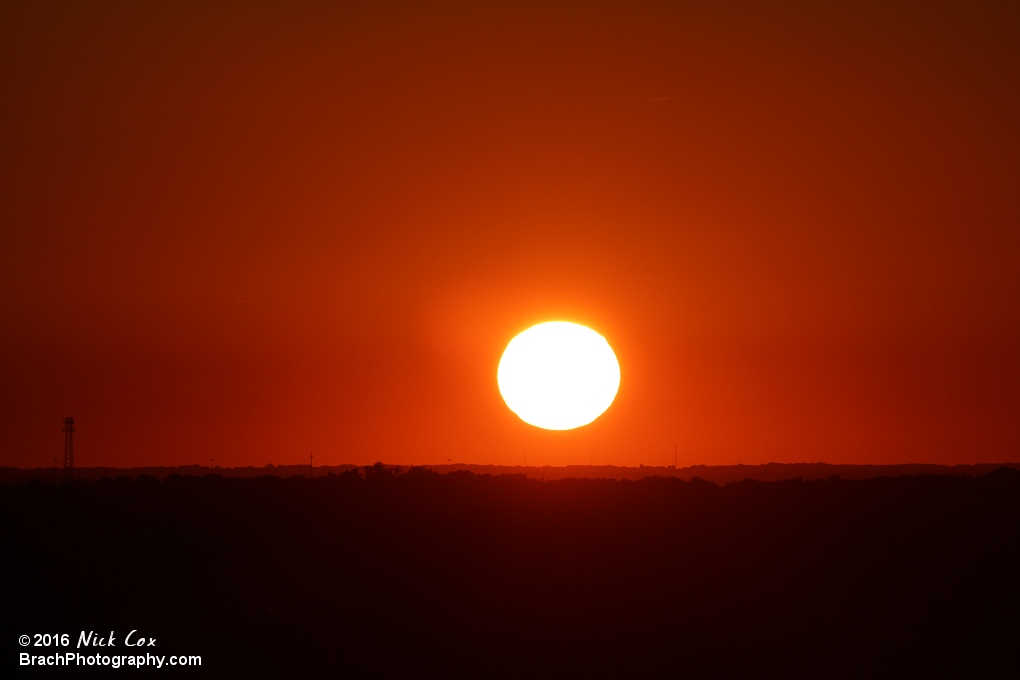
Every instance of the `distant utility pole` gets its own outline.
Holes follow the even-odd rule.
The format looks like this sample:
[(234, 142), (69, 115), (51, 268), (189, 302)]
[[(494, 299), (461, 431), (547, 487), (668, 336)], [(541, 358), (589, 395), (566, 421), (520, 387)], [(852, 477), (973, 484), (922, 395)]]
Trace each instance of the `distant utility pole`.
[(65, 481), (69, 481), (73, 479), (73, 445), (74, 421), (74, 417), (66, 417), (64, 420), (65, 446), (64, 457), (64, 477)]
[(677, 444), (675, 444), (674, 449), (674, 471), (677, 467)]
[(309, 476), (311, 477), (313, 474), (313, 452), (310, 452), (310, 472)]

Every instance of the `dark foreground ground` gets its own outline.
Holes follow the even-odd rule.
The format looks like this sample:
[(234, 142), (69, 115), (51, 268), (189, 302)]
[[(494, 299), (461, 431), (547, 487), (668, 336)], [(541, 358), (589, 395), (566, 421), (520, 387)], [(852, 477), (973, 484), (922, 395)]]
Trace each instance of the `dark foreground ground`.
[[(130, 629), (158, 640), (148, 653), (202, 655), (202, 675), (213, 677), (914, 677), (1016, 677), (1020, 606), (1020, 471), (1003, 469), (980, 477), (921, 476), (872, 479), (733, 483), (723, 487), (695, 479), (537, 481), (519, 476), (494, 477), (414, 470), (404, 474), (372, 468), (316, 479), (189, 477), (47, 484), (38, 482), (0, 488), (9, 668), (16, 666), (15, 652), (50, 653), (57, 650), (20, 647), (18, 634), (70, 633), (72, 651), (81, 630), (115, 635), (118, 654)], [(96, 676), (136, 676), (138, 670), (103, 668)], [(76, 678), (88, 668), (57, 668), (52, 674)], [(159, 677), (194, 676), (196, 670), (159, 670)], [(40, 669), (18, 668), (18, 676), (42, 676)]]

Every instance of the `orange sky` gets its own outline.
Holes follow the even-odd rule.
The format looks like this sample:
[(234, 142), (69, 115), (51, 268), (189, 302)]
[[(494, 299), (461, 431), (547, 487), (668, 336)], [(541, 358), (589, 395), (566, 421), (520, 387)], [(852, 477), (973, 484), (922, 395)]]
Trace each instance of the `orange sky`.
[[(1020, 459), (1020, 13), (1017, 3), (683, 3), (377, 3), (81, 3), (42, 3), (4, 3), (0, 18), (0, 465), (49, 466), (62, 452), (61, 417), (76, 416), (78, 465), (297, 463), (314, 450), (317, 463), (522, 462), (526, 445), (529, 463), (671, 464), (676, 443), (681, 465), (813, 461), (845, 463), (1006, 461)], [(606, 336), (620, 359), (623, 381), (615, 404), (594, 424), (574, 432), (544, 432), (524, 425), (504, 406), (496, 388), (496, 365), (508, 339), (532, 324), (555, 318), (588, 324)]]

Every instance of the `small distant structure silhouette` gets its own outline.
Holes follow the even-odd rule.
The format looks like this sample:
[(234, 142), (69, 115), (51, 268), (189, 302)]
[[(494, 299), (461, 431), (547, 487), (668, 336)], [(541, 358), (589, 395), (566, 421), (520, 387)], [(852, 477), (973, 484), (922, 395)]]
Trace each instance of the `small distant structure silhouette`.
[(313, 452), (310, 452), (309, 478), (313, 476)]
[(69, 481), (73, 479), (73, 445), (74, 421), (74, 417), (66, 417), (64, 420), (65, 446), (64, 457), (64, 480)]

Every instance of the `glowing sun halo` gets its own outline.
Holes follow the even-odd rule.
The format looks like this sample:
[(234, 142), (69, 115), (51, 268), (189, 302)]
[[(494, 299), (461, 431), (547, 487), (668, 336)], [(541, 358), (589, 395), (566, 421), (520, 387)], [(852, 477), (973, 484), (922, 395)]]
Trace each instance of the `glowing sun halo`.
[(511, 340), (501, 358), (497, 373), (499, 391), (510, 409), (526, 422), (537, 427), (553, 430), (569, 430), (588, 424), (601, 415), (612, 403), (618, 391), (620, 380), (620, 368), (616, 356), (604, 337), (588, 327), (568, 322), (555, 321), (538, 324), (524, 331)]

